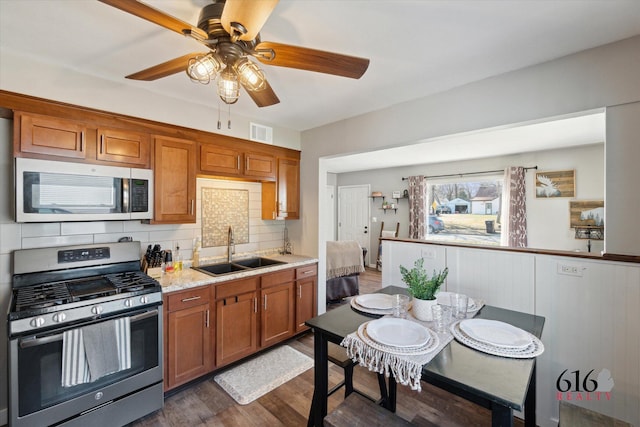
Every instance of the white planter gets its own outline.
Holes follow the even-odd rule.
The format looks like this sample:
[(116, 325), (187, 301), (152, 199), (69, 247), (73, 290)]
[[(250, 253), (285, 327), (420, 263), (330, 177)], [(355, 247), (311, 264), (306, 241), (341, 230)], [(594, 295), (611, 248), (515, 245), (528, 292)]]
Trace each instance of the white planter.
[(412, 311), (414, 316), (419, 320), (424, 321), (433, 321), (432, 310), (432, 306), (437, 304), (437, 299), (431, 300), (423, 300), (414, 298), (413, 301)]

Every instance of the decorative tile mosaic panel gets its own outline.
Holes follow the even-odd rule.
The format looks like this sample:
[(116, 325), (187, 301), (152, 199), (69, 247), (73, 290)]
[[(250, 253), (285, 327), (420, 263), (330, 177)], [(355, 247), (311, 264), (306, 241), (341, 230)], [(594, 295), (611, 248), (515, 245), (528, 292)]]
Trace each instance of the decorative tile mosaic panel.
[(249, 190), (225, 189), (202, 187), (202, 247), (226, 246), (228, 237), (228, 226), (233, 228), (235, 244), (249, 243)]

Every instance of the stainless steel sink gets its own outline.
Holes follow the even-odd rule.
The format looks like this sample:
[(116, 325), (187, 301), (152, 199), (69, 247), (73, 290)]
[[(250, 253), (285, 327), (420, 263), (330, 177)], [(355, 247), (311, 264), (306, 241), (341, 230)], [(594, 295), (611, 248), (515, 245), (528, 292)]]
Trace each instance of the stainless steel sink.
[(206, 274), (215, 275), (224, 275), (264, 267), (275, 265), (285, 264), (285, 262), (259, 257), (254, 258), (250, 258), (237, 260), (232, 262), (212, 264), (196, 267), (191, 267), (195, 270)]
[(270, 266), (275, 265), (285, 264), (284, 262), (265, 258), (258, 257), (256, 258), (241, 259), (232, 262), (245, 267), (252, 268), (257, 268)]

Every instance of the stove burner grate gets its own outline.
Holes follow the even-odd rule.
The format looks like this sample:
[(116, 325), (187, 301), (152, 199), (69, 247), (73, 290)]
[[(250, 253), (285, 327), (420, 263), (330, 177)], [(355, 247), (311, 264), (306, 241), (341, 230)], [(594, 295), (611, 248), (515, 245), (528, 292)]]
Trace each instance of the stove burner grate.
[(142, 290), (145, 288), (157, 286), (157, 282), (151, 277), (140, 271), (134, 271), (130, 272), (127, 272), (112, 274), (106, 276), (107, 280), (121, 293), (126, 292), (133, 292)]
[(72, 297), (64, 283), (47, 283), (38, 285), (16, 289), (16, 298), (15, 311), (20, 311), (30, 309), (39, 309), (71, 302)]

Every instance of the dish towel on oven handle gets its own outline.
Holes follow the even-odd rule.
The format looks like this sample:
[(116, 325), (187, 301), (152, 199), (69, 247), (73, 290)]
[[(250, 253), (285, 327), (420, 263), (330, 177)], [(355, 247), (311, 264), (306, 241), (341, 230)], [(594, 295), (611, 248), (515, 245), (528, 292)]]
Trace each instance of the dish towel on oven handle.
[(61, 382), (63, 387), (69, 387), (84, 383), (93, 382), (106, 375), (131, 368), (130, 321), (128, 317), (103, 322), (63, 332), (63, 345)]

